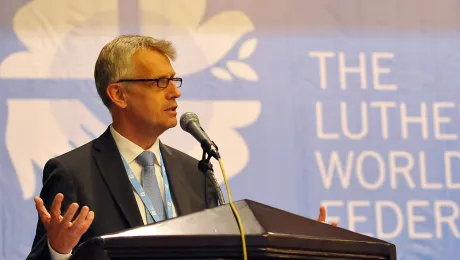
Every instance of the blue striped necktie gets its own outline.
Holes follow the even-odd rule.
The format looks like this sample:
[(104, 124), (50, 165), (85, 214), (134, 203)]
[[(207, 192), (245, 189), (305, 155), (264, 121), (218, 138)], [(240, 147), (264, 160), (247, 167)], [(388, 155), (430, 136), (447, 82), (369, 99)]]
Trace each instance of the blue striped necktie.
[[(147, 195), (152, 203), (154, 210), (158, 216), (160, 221), (165, 219), (165, 212), (164, 205), (161, 194), (160, 189), (157, 178), (156, 178), (154, 162), (155, 160), (155, 154), (150, 151), (144, 151), (135, 159), (142, 167), (142, 186)], [(155, 222), (151, 216), (146, 206), (146, 214), (147, 224)]]

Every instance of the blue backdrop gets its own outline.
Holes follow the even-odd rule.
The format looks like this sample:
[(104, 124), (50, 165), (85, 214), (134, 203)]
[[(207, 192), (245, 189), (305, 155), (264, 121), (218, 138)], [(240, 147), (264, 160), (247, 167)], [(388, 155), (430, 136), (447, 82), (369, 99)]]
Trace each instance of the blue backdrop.
[[(24, 259), (30, 250), (37, 218), (32, 197), (40, 192), (43, 166), (48, 159), (83, 144), (102, 133), (110, 122), (109, 115), (97, 95), (92, 78), (94, 63), (102, 46), (119, 34), (136, 33), (169, 39), (176, 45), (179, 57), (174, 65), (179, 75), (184, 77), (183, 96), (179, 101), (179, 112), (193, 111), (198, 114), (204, 128), (219, 146), (229, 175), (234, 199), (248, 198), (315, 219), (320, 203), (328, 207), (329, 221), (339, 220), (342, 227), (396, 243), (399, 259), (456, 259), (459, 254), (460, 145), (458, 141), (460, 130), (459, 87), (460, 75), (460, 1), (450, 0), (426, 1), (302, 0), (226, 0), (218, 1), (158, 0), (32, 0), (0, 0), (0, 134), (5, 137), (0, 139), (0, 259)], [(177, 127), (160, 137), (163, 141), (196, 157), (200, 156), (200, 148), (192, 138)]]

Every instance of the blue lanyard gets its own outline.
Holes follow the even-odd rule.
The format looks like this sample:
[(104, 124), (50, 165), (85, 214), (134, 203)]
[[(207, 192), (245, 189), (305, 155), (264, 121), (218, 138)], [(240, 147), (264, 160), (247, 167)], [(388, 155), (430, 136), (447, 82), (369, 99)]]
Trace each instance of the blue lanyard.
[[(129, 165), (121, 154), (120, 154), (129, 179), (133, 187), (141, 199), (143, 203), (148, 210), (155, 222), (159, 222), (160, 220), (158, 215), (157, 215), (149, 198), (132, 171)], [(160, 161), (164, 185), (164, 189), (166, 202), (166, 219), (173, 218), (173, 206), (170, 189), (169, 188), (169, 183), (168, 178), (166, 174), (166, 169), (165, 169), (162, 156), (160, 151)]]

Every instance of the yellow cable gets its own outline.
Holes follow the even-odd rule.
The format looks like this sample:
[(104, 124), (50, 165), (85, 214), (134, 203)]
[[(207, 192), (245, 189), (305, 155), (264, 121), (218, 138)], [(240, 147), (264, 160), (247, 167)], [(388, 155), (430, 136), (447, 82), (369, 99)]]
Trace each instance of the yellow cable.
[(228, 183), (225, 171), (223, 165), (222, 160), (219, 158), (218, 160), (223, 176), (228, 196), (229, 203), (237, 221), (238, 226), (240, 230), (241, 239), (242, 243), (242, 247), (244, 260), (247, 260), (247, 252), (245, 236), (243, 227), (241, 219), (233, 203), (232, 197), (231, 196), (231, 192)]

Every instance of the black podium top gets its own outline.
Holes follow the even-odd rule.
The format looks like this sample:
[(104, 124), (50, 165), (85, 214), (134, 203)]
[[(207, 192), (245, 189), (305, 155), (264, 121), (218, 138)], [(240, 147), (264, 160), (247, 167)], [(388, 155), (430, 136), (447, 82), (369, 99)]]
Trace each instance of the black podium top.
[[(82, 244), (75, 252), (72, 259), (223, 259), (237, 259), (242, 258), (241, 243), (239, 229), (229, 205), (224, 205), (219, 207), (172, 219), (116, 233), (94, 238)], [(374, 238), (306, 218), (249, 200), (235, 201), (235, 205), (240, 215), (246, 235), (247, 250), (249, 259), (310, 259), (359, 260), (369, 259), (396, 260), (396, 249), (393, 244)]]

